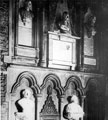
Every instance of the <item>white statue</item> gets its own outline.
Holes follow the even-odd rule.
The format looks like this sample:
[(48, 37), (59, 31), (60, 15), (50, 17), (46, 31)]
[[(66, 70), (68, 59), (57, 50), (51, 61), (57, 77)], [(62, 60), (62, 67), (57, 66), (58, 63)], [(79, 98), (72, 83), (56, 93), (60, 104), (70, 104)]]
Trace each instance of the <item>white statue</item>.
[(35, 104), (33, 98), (32, 100), (33, 95), (32, 94), (31, 89), (26, 89), (23, 91), (23, 95), (24, 97), (18, 101), (18, 103), (22, 108), (22, 112), (16, 112), (15, 115), (16, 116), (16, 120), (34, 120), (34, 115), (35, 117), (34, 113), (35, 109)]
[(78, 101), (78, 97), (75, 95), (71, 96), (68, 97), (68, 102), (69, 102), (64, 108), (63, 115), (65, 119), (72, 120), (79, 120), (79, 118), (82, 118), (84, 114), (82, 107), (78, 104), (79, 102)]

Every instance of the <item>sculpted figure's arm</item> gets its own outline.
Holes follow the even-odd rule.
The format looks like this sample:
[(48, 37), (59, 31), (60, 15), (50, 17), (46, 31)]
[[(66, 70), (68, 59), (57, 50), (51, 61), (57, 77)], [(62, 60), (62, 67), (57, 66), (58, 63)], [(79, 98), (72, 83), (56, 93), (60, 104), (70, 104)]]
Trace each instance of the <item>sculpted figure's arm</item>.
[(61, 29), (65, 31), (69, 31), (69, 28), (67, 26), (63, 25), (61, 25)]

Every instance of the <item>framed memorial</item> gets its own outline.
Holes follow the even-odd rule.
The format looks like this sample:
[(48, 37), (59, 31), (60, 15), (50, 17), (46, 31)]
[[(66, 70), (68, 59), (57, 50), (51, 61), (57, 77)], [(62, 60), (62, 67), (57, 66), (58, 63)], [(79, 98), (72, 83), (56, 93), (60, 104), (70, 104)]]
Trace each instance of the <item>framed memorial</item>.
[[(10, 3), (10, 9), (9, 14), (10, 12), (10, 17), (9, 21), (10, 21), (9, 27), (10, 31), (9, 36), (10, 41), (9, 46), (10, 50), (9, 52), (9, 56), (4, 58), (6, 59), (5, 60), (9, 62), (16, 63), (21, 64), (19, 63), (26, 64), (32, 64), (37, 65), (39, 58), (39, 47), (38, 43), (39, 39), (37, 39), (38, 34), (37, 27), (37, 8), (33, 6), (36, 6), (36, 1), (28, 0), (11, 0)], [(13, 10), (14, 8), (14, 12)]]

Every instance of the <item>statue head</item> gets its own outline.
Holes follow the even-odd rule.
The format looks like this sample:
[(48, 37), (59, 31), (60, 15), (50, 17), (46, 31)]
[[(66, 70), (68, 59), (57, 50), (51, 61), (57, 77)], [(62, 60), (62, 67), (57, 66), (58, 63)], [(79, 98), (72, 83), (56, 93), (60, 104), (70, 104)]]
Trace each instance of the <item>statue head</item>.
[(79, 102), (78, 101), (78, 97), (75, 95), (71, 95), (73, 96), (68, 96), (67, 99), (68, 102), (71, 103), (73, 102), (78, 104)]
[(63, 14), (62, 18), (63, 17), (64, 24), (65, 24), (66, 26), (69, 21), (69, 13), (66, 11), (64, 11)]
[(78, 97), (75, 95), (73, 95), (71, 99), (72, 102), (73, 100), (73, 102), (78, 104)]
[(67, 99), (68, 103), (71, 103), (72, 101), (72, 96), (68, 96)]
[(25, 7), (27, 11), (32, 11), (32, 2), (30, 0), (26, 0), (25, 3)]
[(24, 99), (25, 98), (30, 98), (32, 94), (32, 91), (29, 89), (25, 89), (23, 92)]
[(93, 16), (92, 23), (95, 24), (96, 20), (96, 16)]

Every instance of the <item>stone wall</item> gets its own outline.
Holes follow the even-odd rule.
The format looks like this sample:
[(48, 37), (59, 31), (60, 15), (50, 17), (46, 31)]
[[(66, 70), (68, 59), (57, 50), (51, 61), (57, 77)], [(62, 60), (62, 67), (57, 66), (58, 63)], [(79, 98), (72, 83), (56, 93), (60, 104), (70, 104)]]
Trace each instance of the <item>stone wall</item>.
[[(79, 97), (80, 101), (80, 104), (84, 107), (85, 115), (85, 120), (89, 119), (92, 120), (96, 120), (96, 119), (100, 120), (104, 119), (105, 93), (105, 83), (106, 79), (104, 75), (98, 74), (88, 73), (71, 71), (65, 70), (61, 70), (36, 67), (21, 66), (15, 65), (10, 65), (7, 70), (8, 78), (7, 85), (8, 83), (7, 90), (7, 102), (9, 102), (10, 113), (9, 116), (10, 119), (8, 120), (15, 119), (14, 112), (18, 111), (17, 110), (15, 106), (15, 100), (16, 102), (19, 98), (19, 94), (18, 94), (21, 90), (26, 88), (27, 86), (34, 90), (35, 91), (34, 95), (37, 100), (35, 103), (37, 107), (36, 115), (37, 119), (38, 120), (40, 119), (40, 112), (47, 98), (47, 89), (48, 85), (52, 85), (53, 91), (52, 97), (55, 105), (58, 110), (60, 109), (60, 110), (59, 114), (62, 120), (64, 120), (62, 116), (62, 111), (64, 106), (67, 102), (66, 100), (67, 96), (71, 95), (75, 92)], [(61, 100), (61, 102), (58, 102), (58, 100)], [(83, 99), (84, 97), (85, 99), (85, 100)]]
[[(37, 83), (40, 88), (41, 91), (43, 85), (43, 89), (44, 87), (44, 83), (48, 80), (50, 79), (43, 79), (46, 77), (52, 74), (52, 72), (55, 76), (55, 73), (58, 77), (56, 78), (60, 78), (60, 82), (63, 89), (64, 91), (66, 87), (66, 86), (69, 77), (76, 76), (76, 77), (74, 80), (72, 79), (69, 80), (73, 82), (72, 83), (76, 82), (77, 80), (76, 78), (79, 78), (79, 82), (81, 82), (82, 87), (84, 90), (86, 95), (88, 92), (88, 99), (90, 96), (91, 100), (86, 102), (84, 107), (85, 111), (90, 111), (91, 109), (89, 108), (92, 108), (93, 111), (90, 113), (91, 117), (92, 117), (96, 115), (92, 114), (93, 112), (98, 113), (98, 114), (96, 114), (98, 118), (101, 120), (103, 120), (100, 118), (104, 118), (103, 114), (99, 114), (103, 112), (105, 107), (104, 106), (104, 99), (105, 89), (104, 91), (105, 85), (105, 78), (99, 74), (88, 73), (80, 72), (67, 71), (63, 70), (59, 70), (47, 68), (30, 67), (26, 67), (22, 65), (18, 68), (18, 66), (14, 66), (8, 67), (6, 63), (4, 63), (4, 55), (8, 55), (9, 47), (9, 30), (8, 32), (9, 26), (9, 0), (2, 0), (2, 2), (0, 4), (0, 65), (1, 69), (0, 76), (1, 89), (0, 87), (1, 94), (0, 92), (1, 102), (1, 120), (13, 120), (15, 119), (11, 119), (11, 114), (13, 114), (13, 112), (9, 109), (13, 109), (10, 104), (10, 106), (9, 107), (9, 102), (11, 102), (11, 100), (9, 96), (8, 96), (10, 93), (14, 84), (18, 82), (17, 79), (20, 74), (24, 75), (23, 73), (26, 71), (30, 71), (29, 72), (34, 74), (37, 79)], [(108, 68), (106, 68), (107, 64), (107, 46), (106, 42), (105, 41), (104, 44), (105, 45), (101, 44), (100, 51), (102, 50), (100, 58), (101, 58), (100, 63), (101, 64), (100, 69), (103, 69), (103, 73), (107, 73), (106, 74), (108, 73), (106, 72)], [(98, 112), (96, 110), (98, 109), (93, 110), (94, 108), (95, 108), (92, 104), (92, 107), (90, 106), (86, 106), (90, 103), (88, 102), (95, 104), (96, 102), (96, 108), (98, 105), (99, 107)], [(93, 96), (95, 100), (95, 101), (91, 99), (92, 93), (94, 93)], [(101, 41), (103, 43), (103, 39), (105, 40), (104, 36)], [(94, 84), (89, 84), (89, 82), (90, 81)], [(106, 51), (103, 51), (103, 49), (104, 45), (105, 46), (104, 50)], [(107, 108), (106, 106), (106, 113), (107, 115)], [(108, 93), (106, 93), (106, 96), (108, 96)], [(57, 84), (58, 86), (56, 87), (61, 87)], [(92, 86), (88, 87), (86, 87), (90, 85)], [(53, 83), (55, 81), (51, 81)], [(106, 120), (107, 120), (107, 116), (106, 116)], [(101, 115), (102, 116), (99, 116), (97, 115)], [(92, 91), (89, 90), (92, 89)], [(93, 118), (93, 119), (97, 120), (94, 118)], [(7, 71), (8, 68), (8, 73)], [(107, 106), (107, 101), (106, 104)], [(103, 58), (104, 56), (104, 60)], [(6, 74), (7, 72), (7, 76)], [(95, 89), (95, 93), (94, 91)]]
[(7, 79), (7, 75), (5, 74), (6, 70), (6, 65), (3, 60), (4, 59), (4, 55), (8, 55), (8, 42), (9, 44), (8, 40), (9, 36), (8, 37), (9, 19), (8, 21), (9, 17), (9, 1), (7, 1), (3, 0), (2, 2), (1, 0), (0, 7), (0, 71), (1, 69), (0, 74), (0, 85), (1, 83), (0, 92), (1, 90), (0, 94), (1, 102), (0, 100), (1, 104), (0, 102), (1, 106), (1, 120), (7, 120), (8, 118), (8, 114), (7, 116), (8, 112), (8, 105), (6, 101), (6, 93)]
[(2, 1), (0, 5), (0, 61), (1, 73), (1, 77), (0, 75), (1, 79), (1, 91), (2, 101), (6, 100), (5, 99), (4, 97), (6, 96), (4, 94), (5, 88), (4, 88), (6, 84), (5, 81), (6, 83), (6, 77), (2, 72), (6, 71), (6, 65), (3, 60), (4, 59), (4, 55), (8, 55), (8, 47), (9, 39), (8, 41), (9, 37), (8, 31), (9, 33), (8, 28), (9, 30), (9, 1)]

